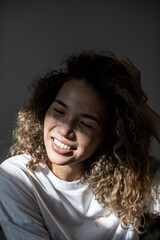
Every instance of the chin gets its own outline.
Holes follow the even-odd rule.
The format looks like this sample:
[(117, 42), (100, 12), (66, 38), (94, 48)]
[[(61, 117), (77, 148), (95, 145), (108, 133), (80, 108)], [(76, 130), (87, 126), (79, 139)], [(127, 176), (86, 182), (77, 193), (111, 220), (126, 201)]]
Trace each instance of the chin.
[(49, 160), (52, 164), (61, 165), (66, 165), (71, 162), (74, 160), (69, 157), (71, 156), (66, 156), (55, 153), (53, 154), (54, 153), (51, 154), (47, 153), (48, 158)]

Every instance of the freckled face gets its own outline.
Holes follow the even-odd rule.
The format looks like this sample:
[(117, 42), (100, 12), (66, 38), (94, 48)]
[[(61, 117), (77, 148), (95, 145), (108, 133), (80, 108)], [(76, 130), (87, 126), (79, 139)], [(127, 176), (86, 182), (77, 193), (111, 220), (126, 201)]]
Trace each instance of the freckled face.
[(102, 143), (105, 135), (106, 129), (107, 114), (106, 113), (106, 105), (99, 94), (90, 86), (86, 85), (85, 81), (79, 80), (70, 80), (63, 85), (57, 95), (54, 101), (49, 108), (45, 116), (44, 123), (44, 141), (48, 157), (48, 158), (52, 164), (61, 165), (70, 165), (81, 164), (85, 160), (89, 158)]

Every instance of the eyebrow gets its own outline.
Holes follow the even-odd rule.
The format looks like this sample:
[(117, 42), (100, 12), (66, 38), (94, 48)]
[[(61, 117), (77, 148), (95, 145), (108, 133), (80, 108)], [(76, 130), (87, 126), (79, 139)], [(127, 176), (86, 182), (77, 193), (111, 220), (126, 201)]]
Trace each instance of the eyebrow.
[[(94, 116), (89, 114), (81, 113), (81, 115), (82, 117), (90, 119), (97, 122), (100, 126), (101, 125), (99, 120), (97, 120), (99, 119)], [(59, 99), (55, 99), (55, 101), (53, 101), (61, 105), (66, 108), (69, 108), (64, 102)]]
[(92, 120), (95, 121), (100, 125), (100, 121), (98, 120), (99, 119), (94, 116), (89, 114), (83, 114), (82, 112), (81, 116)]
[(53, 101), (61, 105), (66, 108), (68, 108), (68, 107), (64, 102), (59, 99), (56, 99)]

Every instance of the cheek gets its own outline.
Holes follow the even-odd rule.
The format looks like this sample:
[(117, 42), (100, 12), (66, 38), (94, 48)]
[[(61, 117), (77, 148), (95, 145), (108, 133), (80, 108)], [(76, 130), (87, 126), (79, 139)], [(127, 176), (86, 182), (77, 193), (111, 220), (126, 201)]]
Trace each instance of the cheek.
[(44, 122), (44, 137), (47, 132), (50, 125), (50, 122), (48, 117), (45, 117)]
[(95, 141), (95, 139), (91, 139), (85, 138), (82, 142), (82, 143), (79, 153), (81, 154), (81, 158), (84, 160), (90, 158), (94, 153), (100, 145), (100, 141)]
[(94, 152), (100, 145), (102, 141), (102, 139), (99, 135), (98, 133), (96, 134), (94, 134), (82, 136), (79, 137), (80, 141), (80, 143), (79, 141), (81, 147), (82, 147), (84, 151), (89, 151), (89, 152), (93, 151)]
[(49, 138), (51, 130), (53, 129), (55, 125), (52, 120), (48, 117), (45, 117), (44, 122), (44, 140), (45, 144), (46, 142)]
[(55, 119), (50, 116), (46, 116), (44, 120), (44, 132), (48, 132), (49, 131), (56, 126), (56, 123)]

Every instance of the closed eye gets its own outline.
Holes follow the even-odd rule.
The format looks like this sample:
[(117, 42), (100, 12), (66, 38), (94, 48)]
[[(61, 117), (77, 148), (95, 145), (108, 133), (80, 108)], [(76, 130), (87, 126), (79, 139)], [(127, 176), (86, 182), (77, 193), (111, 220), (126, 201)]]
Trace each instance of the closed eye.
[(56, 108), (53, 108), (53, 109), (56, 113), (63, 114), (64, 114), (64, 112)]
[(85, 123), (81, 121), (80, 124), (89, 129), (93, 129), (93, 127), (92, 126)]

